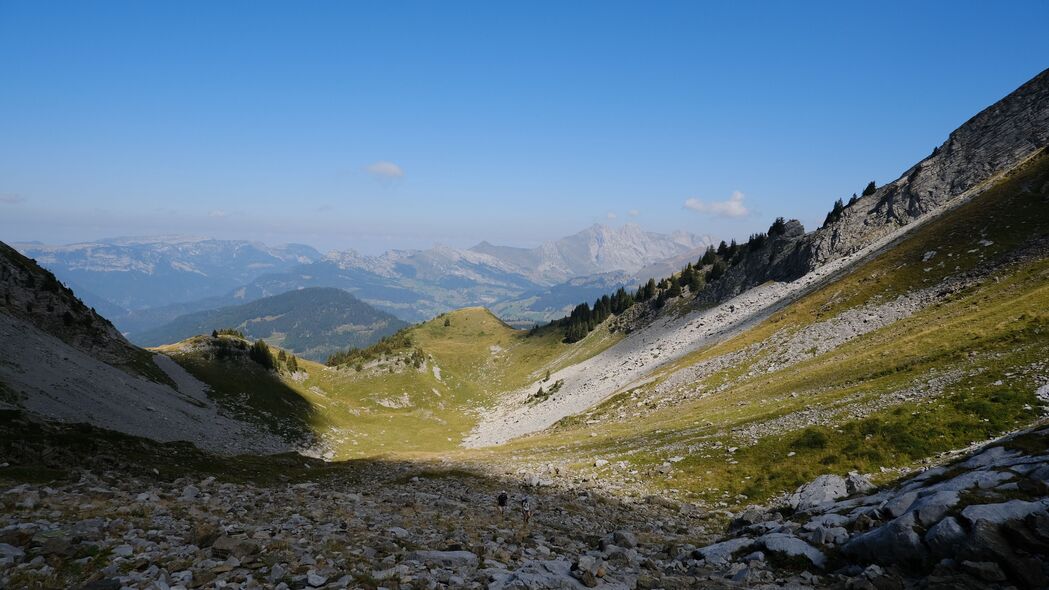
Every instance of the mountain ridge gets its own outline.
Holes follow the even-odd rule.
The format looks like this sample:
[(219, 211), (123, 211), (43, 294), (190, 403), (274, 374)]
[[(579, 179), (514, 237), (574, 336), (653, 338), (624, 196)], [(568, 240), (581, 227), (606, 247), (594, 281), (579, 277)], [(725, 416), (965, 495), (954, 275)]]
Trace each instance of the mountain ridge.
[(322, 361), (335, 351), (349, 347), (366, 347), (380, 338), (394, 333), (408, 324), (384, 312), (376, 310), (344, 290), (327, 287), (312, 287), (289, 291), (275, 296), (261, 298), (241, 305), (226, 307), (184, 315), (165, 325), (137, 335), (135, 341), (144, 346), (157, 346), (174, 343), (196, 335), (226, 328), (241, 330), (250, 339), (261, 339), (308, 359)]
[[(622, 341), (578, 367), (566, 368), (555, 377), (565, 381), (561, 394), (544, 405), (511, 405), (498, 408), (480, 424), (468, 443), (471, 447), (499, 443), (547, 428), (562, 419), (584, 411), (626, 388), (641, 387), (656, 369), (695, 350), (711, 347), (728, 337), (766, 320), (782, 307), (834, 281), (885, 252), (918, 228), (967, 203), (1003, 181), (1007, 172), (1017, 170), (1040, 154), (1043, 166), (1049, 136), (1049, 69), (969, 120), (951, 135), (943, 148), (911, 168), (900, 178), (845, 207), (842, 218), (808, 234), (798, 221), (784, 222), (774, 235), (762, 235), (745, 246), (721, 275), (695, 293), (680, 297), (668, 318), (664, 312), (649, 316)], [(890, 204), (904, 192), (912, 196), (908, 217), (886, 217), (887, 207), (875, 206), (860, 214), (870, 203)], [(972, 160), (990, 152), (999, 158), (973, 167)], [(527, 387), (511, 394), (518, 399), (528, 399)], [(1027, 122), (1016, 127), (1015, 121)]]
[[(15, 244), (23, 251), (38, 258), (94, 306), (105, 311), (113, 322), (132, 336), (160, 326), (180, 315), (310, 286), (339, 287), (354, 293), (367, 303), (408, 320), (421, 321), (448, 310), (471, 305), (493, 305), (501, 301), (513, 301), (528, 292), (565, 285), (583, 275), (636, 270), (662, 261), (665, 255), (679, 256), (695, 244), (707, 244), (709, 239), (682, 232), (663, 234), (643, 231), (632, 223), (617, 229), (596, 224), (578, 233), (528, 250), (531, 262), (439, 245), (426, 250), (390, 250), (372, 257), (351, 250), (320, 253), (310, 247), (293, 244), (271, 247), (255, 242), (178, 236), (117, 238), (59, 246), (31, 243)], [(545, 321), (566, 309), (526, 314), (525, 320)]]

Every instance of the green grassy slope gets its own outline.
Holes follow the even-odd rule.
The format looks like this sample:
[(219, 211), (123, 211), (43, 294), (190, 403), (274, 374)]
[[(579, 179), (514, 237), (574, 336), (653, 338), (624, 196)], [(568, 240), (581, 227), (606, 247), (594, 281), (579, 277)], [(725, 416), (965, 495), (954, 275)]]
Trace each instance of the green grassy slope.
[[(896, 247), (736, 337), (683, 358), (645, 387), (619, 394), (587, 414), (566, 419), (552, 431), (477, 454), (484, 460), (557, 461), (641, 488), (678, 491), (682, 496), (731, 505), (766, 499), (823, 473), (857, 470), (879, 473), (884, 468), (909, 466), (943, 452), (1037, 421), (1044, 411), (1033, 391), (1049, 378), (1049, 262), (1045, 255), (1049, 232), (1049, 157), (1043, 155), (972, 201), (917, 230)], [(943, 297), (911, 316), (783, 369), (755, 371), (753, 367), (768, 351), (744, 352), (778, 333), (787, 335), (860, 306), (889, 301), (901, 294), (939, 284), (946, 277), (995, 269), (977, 283)], [(675, 372), (734, 353), (740, 356), (716, 371), (680, 388), (681, 398), (670, 405), (652, 403), (651, 392)], [(597, 457), (613, 462), (599, 470), (592, 466)]]
[[(215, 396), (276, 431), (290, 433), (309, 431), (318, 434), (338, 459), (398, 453), (451, 453), (477, 422), (477, 410), (496, 401), (499, 394), (538, 381), (548, 371), (579, 361), (613, 344), (619, 337), (600, 327), (579, 343), (563, 344), (559, 330), (541, 330), (530, 336), (527, 331), (512, 329), (482, 307), (454, 311), (408, 329), (411, 345), (362, 363), (359, 371), (353, 364), (331, 367), (300, 359), (298, 374), (274, 374), (248, 362), (231, 363), (208, 358), (196, 344), (199, 338), (160, 348), (202, 380), (212, 386)], [(411, 360), (416, 351), (422, 351), (423, 360), (417, 367)]]

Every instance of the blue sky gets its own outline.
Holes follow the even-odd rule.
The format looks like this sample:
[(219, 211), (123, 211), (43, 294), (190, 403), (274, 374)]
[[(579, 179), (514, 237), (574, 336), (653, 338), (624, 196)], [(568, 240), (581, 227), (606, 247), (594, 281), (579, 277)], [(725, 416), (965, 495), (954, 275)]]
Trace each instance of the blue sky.
[(592, 223), (634, 222), (655, 231), (684, 230), (728, 238), (764, 229), (776, 215), (799, 218), (811, 229), (836, 199), (858, 191), (871, 179), (887, 183), (927, 153), (965, 120), (1049, 66), (1049, 2), (806, 3), (516, 2), (0, 2), (0, 240), (64, 242), (109, 236), (178, 233), (378, 251), (390, 247), (467, 246), (480, 240), (525, 245), (575, 232)]

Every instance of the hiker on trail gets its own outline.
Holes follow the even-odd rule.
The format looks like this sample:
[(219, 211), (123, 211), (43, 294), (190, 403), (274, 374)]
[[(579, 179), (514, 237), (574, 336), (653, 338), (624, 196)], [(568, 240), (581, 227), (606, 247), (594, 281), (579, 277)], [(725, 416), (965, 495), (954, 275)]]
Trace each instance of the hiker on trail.
[(531, 502), (529, 496), (524, 496), (520, 501), (523, 519), (525, 524), (527, 524), (530, 522), (531, 514)]
[(509, 497), (506, 491), (501, 491), (497, 498), (497, 503), (498, 509), (501, 515), (505, 517), (508, 507)]

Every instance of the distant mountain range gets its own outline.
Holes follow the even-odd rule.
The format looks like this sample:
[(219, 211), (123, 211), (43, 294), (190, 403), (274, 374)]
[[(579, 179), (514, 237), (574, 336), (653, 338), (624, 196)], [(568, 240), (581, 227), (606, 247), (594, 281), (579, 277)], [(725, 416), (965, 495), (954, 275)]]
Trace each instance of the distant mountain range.
[(32, 242), (13, 245), (51, 271), (137, 343), (147, 343), (138, 337), (185, 314), (232, 306), (307, 287), (334, 287), (353, 293), (358, 299), (407, 321), (418, 321), (455, 308), (484, 304), (500, 311), (510, 320), (541, 321), (560, 316), (574, 304), (614, 288), (665, 274), (666, 261), (697, 257), (711, 239), (679, 231), (669, 235), (644, 231), (633, 223), (616, 228), (596, 224), (574, 235), (530, 248), (495, 246), (485, 241), (467, 250), (441, 246), (425, 250), (392, 250), (377, 256), (366, 256), (353, 251), (335, 251), (323, 254), (308, 246), (295, 244), (273, 247), (254, 242), (176, 237), (111, 239), (60, 246)]
[(377, 310), (343, 290), (335, 288), (306, 288), (256, 300), (245, 304), (184, 315), (169, 323), (138, 335), (136, 341), (145, 346), (157, 346), (180, 341), (198, 335), (225, 328), (238, 329), (249, 339), (265, 339), (271, 344), (291, 350), (308, 359), (322, 361), (333, 352), (350, 347), (364, 347), (408, 325), (390, 314)]
[(264, 274), (284, 271), (299, 265), (321, 260), (323, 256), (311, 247), (294, 244), (272, 247), (256, 242), (162, 236), (147, 238), (119, 238), (57, 246), (34, 242), (13, 244), (16, 249), (56, 274), (62, 281), (71, 286), (85, 302), (118, 317), (127, 311), (155, 307), (224, 295)]

